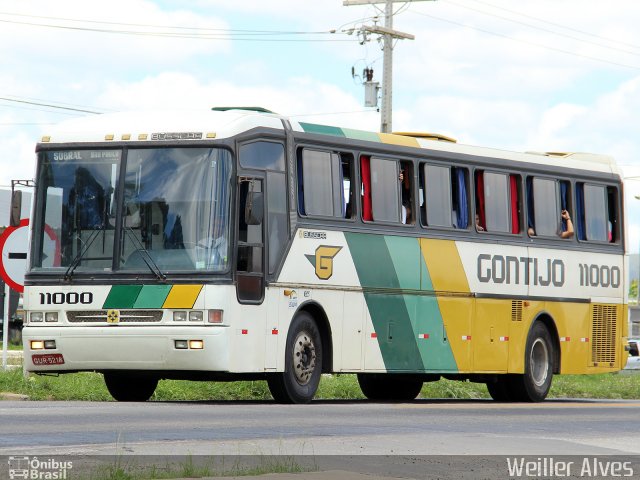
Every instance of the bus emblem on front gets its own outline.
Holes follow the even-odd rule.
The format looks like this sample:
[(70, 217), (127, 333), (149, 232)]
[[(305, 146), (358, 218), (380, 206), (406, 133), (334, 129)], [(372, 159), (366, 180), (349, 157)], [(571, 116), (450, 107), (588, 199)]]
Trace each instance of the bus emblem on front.
[(119, 323), (119, 310), (108, 310), (107, 313), (107, 323), (111, 324), (115, 324)]

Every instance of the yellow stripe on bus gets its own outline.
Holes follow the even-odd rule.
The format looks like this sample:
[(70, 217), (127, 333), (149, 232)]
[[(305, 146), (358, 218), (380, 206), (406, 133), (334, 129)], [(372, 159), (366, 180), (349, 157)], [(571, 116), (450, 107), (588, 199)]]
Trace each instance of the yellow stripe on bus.
[(189, 309), (193, 307), (199, 294), (203, 287), (202, 285), (174, 285), (168, 295), (162, 307), (163, 308), (172, 308), (170, 309), (182, 308)]
[(450, 240), (424, 239), (420, 239), (420, 245), (423, 257), (427, 266), (433, 287), (436, 292), (448, 292), (469, 293), (470, 289), (462, 263), (455, 242)]

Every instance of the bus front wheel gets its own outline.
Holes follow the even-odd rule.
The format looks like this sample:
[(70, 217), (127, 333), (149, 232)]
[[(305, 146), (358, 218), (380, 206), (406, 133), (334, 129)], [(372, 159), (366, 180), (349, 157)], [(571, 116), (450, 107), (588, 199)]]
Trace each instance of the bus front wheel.
[(120, 401), (143, 402), (149, 400), (155, 391), (158, 383), (158, 378), (135, 375), (122, 374), (116, 373), (104, 373), (104, 381), (109, 392), (115, 400)]
[(307, 403), (312, 400), (317, 390), (320, 381), (322, 368), (322, 339), (318, 328), (312, 316), (306, 312), (299, 312), (292, 321), (287, 337), (285, 349), (285, 361), (284, 372), (270, 374), (267, 379), (269, 390), (276, 401), (280, 403)]

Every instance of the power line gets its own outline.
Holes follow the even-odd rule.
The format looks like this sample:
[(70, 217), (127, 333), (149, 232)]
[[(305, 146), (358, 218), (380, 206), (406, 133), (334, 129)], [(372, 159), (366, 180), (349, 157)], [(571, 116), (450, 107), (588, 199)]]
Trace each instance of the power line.
[(516, 14), (526, 18), (530, 18), (537, 21), (561, 28), (588, 36), (590, 36), (604, 40), (609, 42), (634, 48), (640, 50), (640, 46), (610, 38), (564, 25), (552, 22), (547, 19), (544, 19), (534, 16), (495, 5), (485, 1), (479, 0), (472, 0), (477, 3), (481, 3), (494, 8)]
[(376, 113), (376, 109), (369, 109), (367, 110), (346, 111), (336, 112), (313, 113), (297, 114), (290, 114), (285, 116), (290, 118), (303, 117), (318, 116), (322, 116), (342, 114), (351, 114), (368, 113), (372, 112)]
[[(167, 28), (181, 30), (199, 31), (204, 33), (184, 33), (180, 31), (172, 32), (129, 30), (55, 24), (47, 23), (38, 23), (5, 19), (0, 19), (0, 23), (46, 28), (88, 32), (154, 37), (209, 40), (222, 40), (276, 42), (347, 42), (352, 40), (347, 39), (303, 38), (264, 38), (266, 37), (298, 35), (345, 35), (345, 33), (334, 30), (310, 32), (280, 31), (238, 30), (208, 29), (193, 27), (183, 27), (159, 26), (134, 24), (119, 24), (112, 22), (89, 21), (93, 23), (99, 23), (108, 25), (137, 26), (152, 28)], [(51, 20), (82, 22), (83, 20), (66, 19), (51, 17), (44, 17)]]
[(561, 53), (591, 60), (621, 67), (634, 70), (639, 70), (640, 66), (625, 64), (592, 56), (581, 54), (567, 50), (561, 49), (556, 47), (552, 47), (542, 44), (522, 39), (516, 38), (503, 34), (484, 29), (470, 25), (429, 14), (413, 11), (412, 13), (434, 19), (443, 22), (479, 31), (483, 33), (495, 36), (517, 42)]
[[(606, 45), (604, 44), (557, 31), (539, 26), (526, 22), (517, 20), (501, 15), (491, 13), (466, 5), (457, 2), (452, 0), (442, 0), (448, 3), (456, 6), (462, 8), (477, 12), (481, 14), (511, 22), (558, 36), (597, 46), (603, 48), (637, 56), (640, 56), (640, 53), (624, 49)], [(561, 27), (558, 23), (553, 25)], [(518, 14), (511, 10), (507, 11)], [(544, 20), (538, 20), (542, 22)]]
[(40, 16), (14, 13), (4, 12), (0, 12), (0, 15), (15, 16), (17, 17), (52, 20), (87, 23), (131, 27), (129, 26), (152, 28), (165, 28), (181, 30), (204, 31), (212, 31), (225, 33), (256, 34), (293, 35), (324, 34), (332, 34), (337, 32), (335, 30), (319, 31), (288, 31), (266, 30), (232, 29), (223, 29), (207, 27), (193, 27), (136, 23), (114, 22), (85, 19), (77, 19), (62, 17)]
[(18, 99), (14, 99), (5, 97), (0, 97), (0, 100), (5, 101), (31, 105), (40, 106), (51, 108), (64, 110), (84, 113), (99, 114), (104, 112), (76, 108), (44, 103), (30, 101)]

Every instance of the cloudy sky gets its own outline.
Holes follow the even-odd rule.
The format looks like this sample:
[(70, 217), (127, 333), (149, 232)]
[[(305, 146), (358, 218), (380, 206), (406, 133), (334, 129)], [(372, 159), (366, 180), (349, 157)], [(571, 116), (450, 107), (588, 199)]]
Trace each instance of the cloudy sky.
[[(9, 185), (11, 179), (33, 178), (35, 143), (51, 125), (72, 117), (112, 111), (165, 107), (196, 108), (236, 105), (257, 105), (302, 120), (377, 131), (380, 113), (363, 106), (362, 69), (373, 68), (375, 80), (382, 79), (382, 53), (375, 35), (365, 42), (356, 32), (363, 25), (384, 24), (382, 12), (374, 6), (342, 6), (342, 0), (193, 0), (189, 1), (115, 0), (100, 3), (83, 0), (0, 0), (0, 185)], [(627, 187), (630, 249), (637, 252), (640, 239), (640, 201), (632, 198), (640, 192), (640, 45), (637, 26), (640, 19), (639, 0), (457, 0), (396, 2), (393, 28), (415, 35), (416, 39), (397, 42), (394, 52), (393, 130), (440, 132), (457, 138), (459, 142), (522, 151), (584, 151), (614, 155), (628, 178)]]

